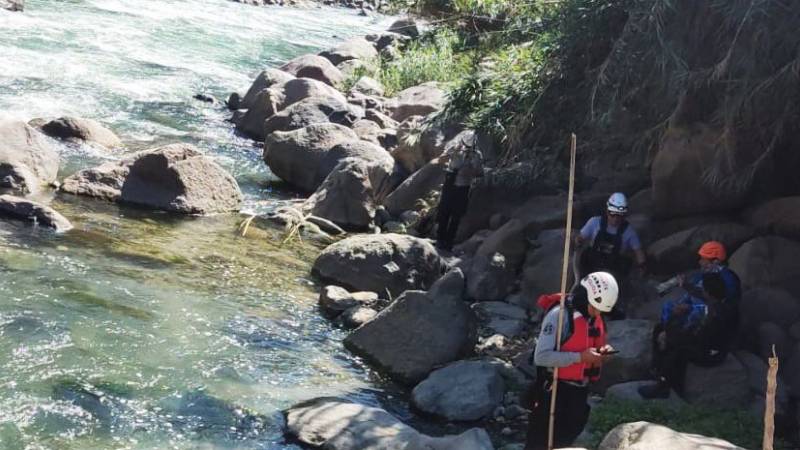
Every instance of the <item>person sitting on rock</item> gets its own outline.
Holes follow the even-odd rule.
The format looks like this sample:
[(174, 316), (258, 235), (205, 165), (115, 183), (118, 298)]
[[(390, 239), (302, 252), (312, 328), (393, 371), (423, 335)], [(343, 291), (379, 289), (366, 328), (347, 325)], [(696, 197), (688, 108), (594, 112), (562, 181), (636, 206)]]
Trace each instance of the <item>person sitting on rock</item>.
[(652, 338), (653, 352), (652, 368), (657, 377), (656, 384), (643, 386), (638, 389), (640, 395), (645, 398), (668, 398), (671, 388), (679, 393), (683, 392), (685, 372), (689, 362), (706, 367), (717, 365), (724, 361), (732, 346), (738, 323), (738, 307), (726, 298), (726, 285), (720, 273), (704, 273), (702, 277), (702, 295), (698, 296), (688, 292), (676, 301), (667, 302), (663, 305), (661, 320), (654, 329)]
[(590, 218), (581, 230), (575, 241), (579, 247), (589, 245), (582, 252), (579, 259), (579, 277), (584, 274), (599, 271), (606, 271), (611, 273), (619, 280), (625, 279), (632, 265), (632, 261), (628, 254), (633, 253), (637, 266), (644, 268), (646, 257), (637, 233), (625, 218), (628, 212), (627, 197), (622, 193), (613, 193), (606, 203), (606, 210), (604, 214)]
[(476, 137), (471, 143), (460, 142), (457, 149), (452, 153), (443, 155), (440, 159), (448, 163), (438, 208), (437, 221), (438, 225), (437, 236), (437, 247), (447, 250), (451, 249), (457, 232), (460, 220), (467, 210), (470, 188), (473, 180), (483, 175), (483, 156), (477, 148)]
[(569, 447), (583, 430), (588, 420), (590, 408), (587, 403), (589, 383), (599, 380), (601, 367), (614, 351), (612, 347), (606, 344), (606, 327), (602, 316), (612, 310), (617, 300), (619, 288), (612, 274), (604, 272), (590, 273), (577, 284), (565, 301), (560, 349), (556, 346), (559, 323), (560, 294), (540, 297), (539, 306), (548, 311), (544, 318), (534, 354), (534, 361), (537, 368), (537, 377), (530, 400), (532, 404), (525, 450), (535, 450), (546, 449), (548, 443), (549, 415), (554, 374), (554, 368), (558, 368), (557, 379), (558, 387), (555, 411), (554, 440), (556, 448)]

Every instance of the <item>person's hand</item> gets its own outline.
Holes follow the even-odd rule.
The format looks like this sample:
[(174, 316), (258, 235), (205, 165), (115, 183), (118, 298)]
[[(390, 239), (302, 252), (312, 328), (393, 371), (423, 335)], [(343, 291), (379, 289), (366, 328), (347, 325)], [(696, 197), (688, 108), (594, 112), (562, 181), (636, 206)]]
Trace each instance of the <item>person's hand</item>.
[(607, 344), (598, 349), (598, 353), (602, 355), (606, 355), (615, 351), (615, 350), (611, 345)]
[(586, 364), (593, 365), (597, 365), (602, 364), (606, 357), (599, 353), (596, 348), (589, 348), (580, 353), (580, 362)]

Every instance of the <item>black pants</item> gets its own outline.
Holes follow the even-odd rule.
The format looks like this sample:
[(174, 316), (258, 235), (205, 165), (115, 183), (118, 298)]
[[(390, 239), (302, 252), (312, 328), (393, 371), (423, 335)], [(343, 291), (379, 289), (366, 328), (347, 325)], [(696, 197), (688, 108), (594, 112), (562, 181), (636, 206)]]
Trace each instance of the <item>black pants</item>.
[(438, 209), (437, 222), (438, 222), (437, 239), (439, 245), (446, 248), (450, 248), (454, 241), (458, 228), (460, 220), (466, 211), (468, 202), (470, 186), (455, 186), (455, 173), (448, 172), (446, 176)]
[[(588, 395), (588, 387), (580, 387), (560, 381), (558, 388), (555, 413), (554, 436), (554, 448), (570, 447), (584, 429), (588, 420), (590, 409), (587, 403)], [(552, 391), (544, 389), (540, 389), (532, 395), (534, 402), (532, 410), (529, 416), (529, 423), (525, 450), (547, 450), (549, 423), (549, 416)]]
[[(666, 380), (670, 387), (680, 394), (683, 394), (686, 368), (690, 362), (702, 367), (711, 367), (721, 364), (727, 355), (724, 351), (712, 355), (702, 342), (698, 342), (698, 338), (691, 332), (677, 328), (665, 328), (661, 323), (654, 328), (652, 339), (653, 351), (653, 368), (655, 372)], [(666, 333), (666, 345), (662, 349), (658, 342), (658, 335), (662, 332)]]

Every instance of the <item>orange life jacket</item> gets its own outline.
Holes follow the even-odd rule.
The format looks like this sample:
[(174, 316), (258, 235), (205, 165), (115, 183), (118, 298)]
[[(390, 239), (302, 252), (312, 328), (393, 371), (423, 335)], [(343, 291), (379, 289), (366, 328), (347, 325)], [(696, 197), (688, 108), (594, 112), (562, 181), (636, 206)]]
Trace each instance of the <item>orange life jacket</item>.
[[(602, 317), (598, 317), (594, 319), (594, 327), (590, 327), (589, 322), (580, 312), (572, 311), (573, 316), (571, 333), (568, 339), (562, 343), (560, 351), (580, 353), (589, 348), (600, 348), (606, 344), (606, 330)], [(600, 376), (600, 367), (579, 362), (569, 366), (558, 369), (558, 379), (567, 381), (582, 382), (587, 378), (591, 381), (597, 381)], [(592, 328), (596, 330), (594, 333), (589, 333)]]

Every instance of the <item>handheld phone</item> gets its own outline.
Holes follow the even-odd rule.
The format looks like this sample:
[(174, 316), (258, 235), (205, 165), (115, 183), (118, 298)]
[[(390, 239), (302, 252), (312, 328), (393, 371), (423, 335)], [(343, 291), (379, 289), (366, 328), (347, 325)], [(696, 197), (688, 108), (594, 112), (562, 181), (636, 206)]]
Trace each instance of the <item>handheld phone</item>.
[(611, 350), (609, 351), (605, 351), (599, 353), (602, 355), (612, 355), (620, 353), (620, 351), (618, 350)]

